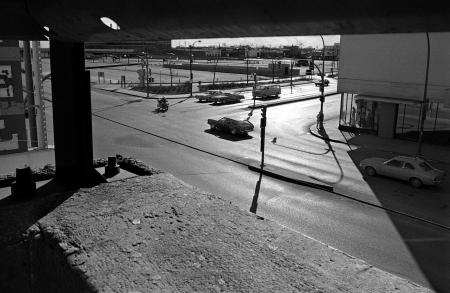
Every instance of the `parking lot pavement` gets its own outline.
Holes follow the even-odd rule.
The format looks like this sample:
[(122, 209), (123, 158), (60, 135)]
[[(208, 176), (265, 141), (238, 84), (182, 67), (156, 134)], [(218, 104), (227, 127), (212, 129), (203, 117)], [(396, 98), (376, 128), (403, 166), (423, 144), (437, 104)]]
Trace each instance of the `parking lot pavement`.
[[(378, 204), (385, 208), (394, 210), (438, 224), (446, 227), (450, 227), (450, 186), (450, 148), (437, 145), (423, 144), (423, 155), (433, 166), (446, 172), (446, 177), (442, 183), (437, 186), (424, 186), (420, 189), (412, 187), (408, 182), (381, 176), (367, 176), (361, 169), (360, 171), (365, 181), (369, 186), (373, 193), (360, 193), (349, 190), (340, 190), (335, 187), (335, 191), (341, 192), (356, 199), (373, 203), (378, 202)], [(389, 159), (397, 155), (404, 155), (415, 156), (417, 149), (417, 142), (406, 141), (397, 139), (389, 139), (383, 138), (373, 135), (363, 134), (354, 136), (338, 130), (338, 120), (325, 121), (324, 125), (328, 137), (333, 140), (348, 144), (348, 154), (356, 167), (363, 158), (378, 157)], [(311, 129), (312, 133), (319, 136), (313, 125)]]

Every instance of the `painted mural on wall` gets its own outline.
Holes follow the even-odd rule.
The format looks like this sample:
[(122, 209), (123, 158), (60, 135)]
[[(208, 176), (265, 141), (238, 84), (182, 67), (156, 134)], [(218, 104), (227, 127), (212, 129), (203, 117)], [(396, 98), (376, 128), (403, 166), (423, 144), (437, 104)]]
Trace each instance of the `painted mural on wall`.
[(0, 44), (0, 155), (10, 153), (27, 151), (27, 140), (24, 110), (22, 87), (21, 64), (19, 46), (18, 41), (11, 41), (3, 40)]

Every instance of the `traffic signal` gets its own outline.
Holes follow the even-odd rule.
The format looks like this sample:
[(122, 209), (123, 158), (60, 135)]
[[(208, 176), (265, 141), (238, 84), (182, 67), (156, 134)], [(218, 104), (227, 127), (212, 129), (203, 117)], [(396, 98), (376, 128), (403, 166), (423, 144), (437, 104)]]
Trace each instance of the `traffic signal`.
[(261, 109), (261, 119), (260, 126), (261, 128), (265, 128), (266, 126), (266, 113), (267, 109), (266, 106), (263, 106)]
[(309, 65), (309, 69), (312, 70), (314, 70), (314, 62), (312, 61), (310, 61)]

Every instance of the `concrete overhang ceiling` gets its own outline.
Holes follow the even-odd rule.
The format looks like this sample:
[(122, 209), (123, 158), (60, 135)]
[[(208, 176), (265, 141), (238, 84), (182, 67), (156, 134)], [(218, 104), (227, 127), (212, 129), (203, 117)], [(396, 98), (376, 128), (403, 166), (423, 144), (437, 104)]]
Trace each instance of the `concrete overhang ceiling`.
[[(51, 31), (50, 36), (60, 39), (75, 41), (111, 41), (162, 40), (191, 38), (203, 38), (261, 36), (288, 36), (326, 34), (347, 34), (433, 32), (450, 31), (450, 3), (446, 1), (424, 0), (399, 1), (375, 0), (324, 0), (320, 1), (286, 0), (269, 1), (233, 0), (173, 0), (169, 1), (133, 0), (0, 0), (3, 6), (0, 21), (0, 38), (21, 39), (43, 39), (46, 32), (41, 28), (46, 25)], [(100, 17), (110, 17), (120, 26), (120, 30), (114, 30), (106, 26), (100, 21)]]

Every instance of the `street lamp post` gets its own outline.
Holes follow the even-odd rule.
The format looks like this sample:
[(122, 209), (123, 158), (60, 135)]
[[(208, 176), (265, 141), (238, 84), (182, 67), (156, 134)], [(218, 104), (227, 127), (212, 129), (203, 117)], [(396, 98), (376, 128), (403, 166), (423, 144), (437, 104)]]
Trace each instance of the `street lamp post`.
[(428, 103), (427, 94), (428, 82), (429, 74), (430, 52), (430, 42), (429, 33), (427, 30), (426, 34), (427, 42), (427, 54), (426, 65), (425, 80), (424, 87), (423, 100), (421, 104), (421, 110), (420, 125), (418, 143), (418, 150), (417, 152), (418, 156), (422, 156), (422, 145), (423, 141), (424, 125), (426, 119), (426, 115)]
[(148, 56), (148, 52), (146, 49), (146, 63), (145, 61), (146, 67), (146, 75), (145, 73), (146, 79), (146, 96), (148, 100), (149, 98), (149, 63)]
[(274, 60), (272, 57), (272, 83), (274, 83)]
[(201, 40), (198, 40), (189, 45), (189, 50), (190, 66), (190, 96), (192, 99), (193, 84), (193, 80), (192, 65), (193, 61), (192, 56), (192, 48), (197, 42), (201, 42)]
[(248, 50), (249, 49), (245, 48), (245, 52), (246, 64), (246, 84), (248, 87), (249, 77), (249, 69), (248, 65), (249, 66), (248, 54)]
[(324, 71), (325, 65), (325, 45), (324, 40), (322, 35), (320, 35), (323, 44), (322, 57), (322, 64), (321, 81), (320, 90), (321, 94), (320, 99), (321, 104), (320, 105), (320, 110), (317, 116), (317, 122), (319, 132), (324, 130), (323, 125), (324, 116), (323, 111), (323, 104), (325, 99), (324, 92), (324, 79), (325, 69)]
[(170, 56), (169, 59), (169, 63), (170, 79), (170, 86), (172, 89), (173, 83), (172, 67), (172, 61), (171, 63), (172, 57), (175, 54), (171, 52), (167, 54), (171, 55)]

